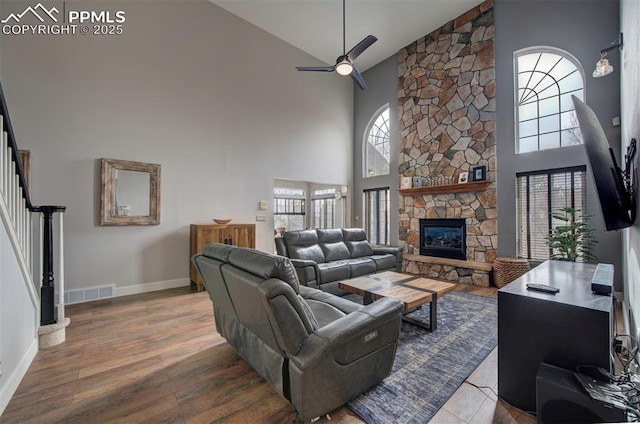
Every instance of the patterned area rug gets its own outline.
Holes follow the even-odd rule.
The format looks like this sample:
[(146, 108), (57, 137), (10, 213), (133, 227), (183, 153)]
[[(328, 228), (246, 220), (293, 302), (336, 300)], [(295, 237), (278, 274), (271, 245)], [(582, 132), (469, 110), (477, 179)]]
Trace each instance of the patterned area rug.
[[(438, 300), (438, 313), (437, 330), (431, 333), (403, 321), (397, 353), (391, 375), (382, 382), (348, 403), (348, 407), (368, 423), (427, 423), (464, 381), (497, 345), (497, 300), (461, 292), (452, 292)], [(420, 310), (409, 315), (417, 320), (429, 322), (428, 309), (427, 305)], [(350, 295), (351, 300), (359, 300), (357, 296)]]

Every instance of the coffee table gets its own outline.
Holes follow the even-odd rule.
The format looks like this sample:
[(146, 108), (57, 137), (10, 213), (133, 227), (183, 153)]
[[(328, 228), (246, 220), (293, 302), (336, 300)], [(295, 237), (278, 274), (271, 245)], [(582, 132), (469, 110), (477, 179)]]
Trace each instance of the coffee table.
[[(457, 286), (454, 284), (419, 276), (390, 271), (344, 280), (339, 282), (339, 289), (362, 296), (364, 305), (369, 304), (378, 299), (386, 297), (394, 298), (403, 302), (403, 320), (419, 327), (432, 331), (437, 330), (437, 299)], [(430, 308), (429, 314), (430, 318), (429, 325), (405, 315), (428, 303)]]

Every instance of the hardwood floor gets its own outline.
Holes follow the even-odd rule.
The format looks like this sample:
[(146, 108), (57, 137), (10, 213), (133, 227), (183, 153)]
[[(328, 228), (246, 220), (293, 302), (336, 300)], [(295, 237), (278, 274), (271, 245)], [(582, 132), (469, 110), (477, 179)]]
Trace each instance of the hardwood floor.
[[(135, 423), (294, 422), (296, 415), (290, 404), (276, 393), (215, 331), (211, 303), (206, 292), (197, 293), (187, 287), (67, 306), (67, 314), (71, 319), (65, 343), (38, 353), (11, 401), (0, 418), (0, 423)], [(346, 407), (331, 412), (332, 423), (358, 423), (363, 422)], [(497, 289), (458, 284), (456, 290), (497, 298)]]

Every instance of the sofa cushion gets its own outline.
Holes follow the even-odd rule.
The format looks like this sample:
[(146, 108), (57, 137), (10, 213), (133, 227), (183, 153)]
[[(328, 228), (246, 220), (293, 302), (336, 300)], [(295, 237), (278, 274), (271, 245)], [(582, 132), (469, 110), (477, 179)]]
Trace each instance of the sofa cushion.
[(351, 258), (350, 253), (346, 245), (343, 240), (342, 229), (317, 229), (318, 240), (322, 249), (327, 262)]
[(344, 242), (343, 234), (341, 229), (318, 229), (314, 231), (316, 231), (318, 235), (318, 242), (323, 243), (327, 243)]
[(346, 245), (342, 242), (338, 242), (334, 243), (324, 243), (320, 244), (326, 260), (327, 262), (348, 259), (350, 258), (350, 253)]
[(319, 283), (322, 284), (326, 282), (335, 281), (346, 279), (350, 278), (350, 267), (348, 263), (341, 261), (336, 262), (329, 262), (321, 264), (317, 264), (320, 271), (320, 279)]
[(255, 250), (235, 248), (228, 255), (228, 262), (239, 269), (243, 270), (263, 279), (276, 278), (285, 282), (291, 286), (297, 295), (299, 292), (299, 284), (297, 274), (289, 258), (278, 256)]
[(309, 304), (304, 297), (300, 294), (297, 295), (297, 296), (300, 302), (306, 316), (308, 318), (312, 328), (311, 327), (312, 331), (314, 331), (320, 327), (320, 326)]
[(202, 253), (205, 256), (215, 259), (219, 261), (226, 262), (230, 253), (234, 250), (234, 246), (222, 244), (212, 243), (205, 246)]
[(293, 259), (303, 259), (312, 260), (317, 263), (321, 263), (325, 262), (325, 257), (323, 251), (318, 243), (318, 233), (314, 230), (303, 230), (299, 231), (285, 232), (284, 239), (289, 257)]
[(363, 229), (355, 228), (351, 228), (349, 229), (342, 229), (344, 242), (349, 250), (351, 258), (355, 258), (374, 255), (374, 252), (371, 246), (367, 240), (365, 231)]
[(336, 307), (328, 303), (321, 301), (317, 301), (312, 299), (308, 299), (308, 304), (311, 310), (315, 316), (320, 328), (346, 315), (346, 314)]
[(288, 247), (289, 254), (292, 259), (302, 259), (311, 260), (317, 263), (322, 263), (326, 261), (325, 256), (323, 251), (319, 245), (314, 245), (306, 247), (294, 246)]
[(378, 271), (390, 269), (395, 269), (397, 266), (397, 259), (395, 255), (387, 254), (382, 255), (373, 255), (372, 258), (376, 264), (376, 270)]
[(350, 268), (350, 278), (354, 278), (360, 276), (374, 273), (378, 270), (375, 261), (370, 258), (356, 258), (348, 261)]
[(363, 305), (353, 302), (342, 297), (333, 295), (323, 290), (314, 289), (309, 287), (301, 286), (300, 295), (306, 299), (310, 303), (314, 301), (329, 304), (346, 314), (362, 309)]
[(365, 240), (366, 241), (347, 241), (345, 242), (350, 252), (351, 257), (354, 258), (364, 257), (368, 257), (373, 255), (373, 250), (369, 242)]

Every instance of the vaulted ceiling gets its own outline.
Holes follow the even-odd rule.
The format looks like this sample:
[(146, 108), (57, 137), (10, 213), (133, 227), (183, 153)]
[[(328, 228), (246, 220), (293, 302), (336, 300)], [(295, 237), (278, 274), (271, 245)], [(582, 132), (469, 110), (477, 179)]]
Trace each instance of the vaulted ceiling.
[[(358, 70), (364, 71), (394, 54), (398, 50), (483, 2), (478, 0), (346, 0), (346, 51), (350, 50), (353, 46), (369, 34), (375, 35), (379, 40), (358, 58)], [(213, 3), (317, 58), (328, 65), (335, 65), (336, 58), (342, 54), (343, 43), (342, 36), (342, 0), (209, 0)], [(311, 63), (299, 63), (300, 66), (317, 64)]]

